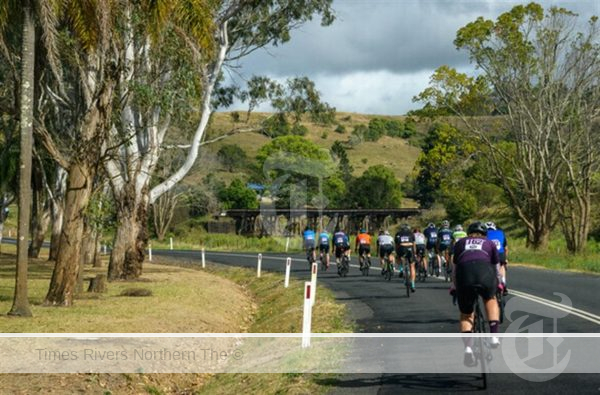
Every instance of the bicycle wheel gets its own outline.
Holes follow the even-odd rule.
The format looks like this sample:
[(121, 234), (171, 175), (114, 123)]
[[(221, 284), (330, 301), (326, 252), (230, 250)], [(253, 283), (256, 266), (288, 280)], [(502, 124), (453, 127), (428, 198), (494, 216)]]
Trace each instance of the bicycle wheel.
[(449, 269), (449, 265), (445, 258), (445, 257), (442, 256), (442, 263), (444, 274), (444, 278), (446, 283), (447, 282), (450, 280)]
[(347, 255), (342, 258), (342, 277), (346, 277), (349, 269), (349, 264)]
[(385, 276), (384, 276), (387, 281), (390, 281), (393, 275), (393, 267), (389, 259), (386, 259), (385, 263), (385, 267), (384, 265), (386, 271)]
[[(491, 353), (488, 358), (489, 348), (487, 345), (488, 341), (485, 337), (479, 337), (476, 339), (477, 349), (475, 355), (480, 364), (483, 384), (482, 389), (487, 389), (487, 375), (489, 366), (488, 363), (491, 358)], [(486, 334), (486, 332), (484, 315), (481, 306), (481, 298), (477, 297), (475, 304), (474, 331), (476, 333)]]
[(406, 290), (407, 297), (410, 298), (411, 288), (410, 279), (411, 275), (410, 270), (410, 265), (409, 265), (406, 263), (405, 262), (403, 266), (404, 268), (404, 274), (405, 278), (404, 279)]
[(498, 303), (499, 309), (499, 320), (500, 324), (502, 324), (504, 319), (504, 315), (505, 305), (506, 301), (502, 291), (498, 290), (497, 290), (496, 294), (496, 298)]
[(364, 275), (369, 276), (370, 267), (371, 265), (370, 258), (368, 257), (366, 257), (365, 262), (365, 268)]

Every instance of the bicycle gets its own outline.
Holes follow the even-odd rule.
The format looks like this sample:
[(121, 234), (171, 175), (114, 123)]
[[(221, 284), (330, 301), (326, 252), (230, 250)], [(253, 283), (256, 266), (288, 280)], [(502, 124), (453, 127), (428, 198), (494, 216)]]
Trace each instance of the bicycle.
[(315, 262), (313, 253), (314, 249), (314, 247), (310, 247), (312, 248), (307, 248), (307, 253), (306, 251), (307, 256), (306, 257), (308, 262), (309, 268), (309, 270), (312, 270), (312, 263)]
[(406, 289), (407, 297), (409, 297), (410, 299), (411, 287), (411, 280), (410, 282), (411, 274), (410, 263), (408, 258), (404, 257), (400, 257), (400, 263), (398, 263), (403, 265), (404, 277), (404, 282)]
[[(490, 368), (490, 364), (493, 358), (491, 350), (490, 337), (477, 337), (474, 342), (473, 353), (476, 359), (480, 363), (482, 375), (483, 385), (482, 389), (487, 389), (487, 375), (491, 372)], [(482, 334), (487, 334), (487, 327), (483, 312), (482, 306), (483, 300), (479, 294), (474, 303), (474, 322), (472, 332)]]
[(327, 261), (324, 253), (321, 250), (319, 258), (321, 265), (321, 270), (323, 271), (327, 271), (328, 267), (327, 265)]
[(438, 266), (438, 261), (437, 257), (438, 257), (437, 253), (434, 251), (430, 251), (428, 252), (429, 264), (429, 274), (432, 278), (434, 275), (439, 277), (440, 271), (439, 267)]
[(338, 275), (341, 277), (346, 277), (349, 270), (349, 257), (344, 253), (341, 259), (341, 263), (338, 267)]
[(359, 257), (359, 261), (360, 269), (364, 277), (369, 275), (369, 271), (371, 264), (370, 259), (366, 254), (364, 251)]
[(416, 270), (417, 280), (420, 282), (425, 282), (427, 277), (427, 271), (424, 266), (424, 262), (423, 258), (420, 254), (416, 254), (416, 262), (415, 267), (416, 265)]
[(499, 311), (499, 323), (502, 324), (504, 319), (504, 315), (506, 300), (503, 290), (497, 288), (496, 293), (496, 299), (498, 303)]
[(452, 268), (450, 264), (446, 259), (445, 255), (441, 255), (441, 264), (444, 275), (445, 282), (449, 282), (451, 280), (452, 272)]
[(388, 281), (390, 281), (393, 276), (394, 270), (393, 263), (392, 265), (391, 260), (389, 254), (384, 255), (384, 279)]

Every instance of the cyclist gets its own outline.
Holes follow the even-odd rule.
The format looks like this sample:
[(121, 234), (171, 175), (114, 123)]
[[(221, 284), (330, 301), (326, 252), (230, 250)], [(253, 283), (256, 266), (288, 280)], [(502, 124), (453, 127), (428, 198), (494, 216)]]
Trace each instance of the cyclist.
[(336, 229), (332, 239), (332, 247), (334, 251), (337, 265), (338, 269), (338, 275), (341, 269), (340, 260), (344, 254), (345, 255), (348, 256), (348, 261), (350, 258), (350, 244), (348, 236), (346, 235), (344, 231), (340, 229)]
[[(499, 276), (499, 258), (498, 251), (494, 243), (486, 238), (486, 226), (480, 222), (470, 224), (467, 231), (468, 236), (458, 241), (454, 247), (454, 264), (452, 293), (456, 293), (460, 314), (460, 332), (465, 333), (472, 333), (474, 317), (473, 309), (477, 296), (481, 295), (484, 300), (486, 313), (488, 319), (491, 336), (491, 346), (495, 348), (499, 345), (499, 339), (492, 334), (498, 334), (499, 318), (498, 305), (495, 296)], [(472, 338), (463, 338), (465, 345), (464, 364), (473, 367), (476, 363), (472, 348)]]
[(326, 263), (326, 271), (329, 267), (330, 262), (329, 249), (329, 245), (330, 237), (328, 233), (324, 231), (319, 234), (319, 251), (320, 255), (323, 254), (325, 255)]
[(307, 225), (303, 233), (304, 247), (306, 251), (306, 257), (312, 256), (312, 262), (316, 262), (316, 254), (315, 250), (316, 244), (316, 235), (314, 231)]
[(485, 224), (487, 228), (487, 238), (495, 243), (497, 249), (499, 253), (500, 265), (501, 283), (504, 295), (506, 296), (508, 292), (506, 285), (506, 277), (507, 255), (508, 250), (507, 245), (507, 241), (506, 236), (503, 230), (497, 227), (495, 223), (490, 221)]
[(416, 252), (416, 256), (420, 257), (423, 263), (423, 267), (425, 271), (425, 277), (427, 277), (427, 264), (425, 256), (426, 243), (426, 239), (425, 235), (421, 232), (420, 228), (416, 227), (413, 231), (415, 242)]
[(441, 227), (438, 232), (438, 254), (443, 254), (447, 265), (446, 270), (449, 271), (450, 265), (450, 251), (452, 243), (452, 236), (453, 232), (450, 228), (450, 224), (448, 220), (444, 220), (441, 225)]
[(423, 232), (427, 240), (426, 247), (427, 254), (425, 255), (424, 260), (426, 268), (428, 264), (429, 255), (435, 253), (436, 255), (436, 262), (431, 262), (432, 270), (436, 269), (439, 277), (440, 259), (438, 254), (437, 256), (437, 244), (438, 232), (436, 227), (434, 223), (429, 223)]
[[(371, 237), (364, 228), (360, 229), (359, 233), (356, 238), (355, 245), (355, 252), (357, 252), (360, 258), (364, 253), (370, 263), (371, 254), (370, 253), (371, 241)], [(366, 262), (361, 262), (361, 270), (363, 266)]]
[(464, 230), (462, 225), (459, 224), (454, 227), (454, 231), (452, 235), (452, 245), (450, 249), (450, 254), (452, 254), (454, 246), (458, 240), (459, 240), (467, 236), (467, 234)]
[(402, 259), (405, 258), (410, 266), (411, 292), (415, 292), (415, 262), (413, 258), (416, 252), (414, 235), (408, 224), (403, 224), (402, 226), (395, 236), (396, 249), (399, 267), (402, 267)]
[(384, 259), (388, 255), (393, 268), (394, 260), (394, 240), (391, 236), (388, 230), (385, 231), (380, 231), (377, 240), (377, 252), (380, 258), (380, 265), (382, 269), (382, 275), (384, 275), (386, 271), (385, 272)]

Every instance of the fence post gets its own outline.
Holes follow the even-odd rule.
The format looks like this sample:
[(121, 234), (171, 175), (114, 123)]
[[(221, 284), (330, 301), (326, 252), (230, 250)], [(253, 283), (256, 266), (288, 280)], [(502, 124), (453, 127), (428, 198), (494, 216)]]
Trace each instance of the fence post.
[(201, 254), (202, 268), (204, 269), (206, 267), (205, 256), (205, 249), (206, 248), (202, 247)]
[(151, 243), (148, 244), (149, 258), (149, 262), (152, 262), (152, 247)]
[(262, 258), (262, 254), (259, 253), (258, 255), (257, 268), (257, 277), (260, 278), (261, 276), (261, 272)]
[(288, 257), (286, 261), (285, 279), (284, 286), (286, 288), (288, 288), (289, 284), (290, 273), (291, 269), (291, 257)]
[(310, 347), (311, 327), (311, 317), (312, 313), (311, 296), (311, 282), (305, 282), (304, 302), (304, 306), (302, 338), (302, 348), (306, 348)]
[(170, 237), (170, 250), (173, 250), (173, 239), (174, 238)]

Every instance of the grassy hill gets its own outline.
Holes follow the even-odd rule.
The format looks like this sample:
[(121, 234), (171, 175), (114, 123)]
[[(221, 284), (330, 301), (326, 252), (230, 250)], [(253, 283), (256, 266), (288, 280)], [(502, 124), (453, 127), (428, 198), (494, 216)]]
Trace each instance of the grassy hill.
[[(419, 143), (429, 125), (420, 122), (417, 126), (418, 133), (409, 140), (400, 138), (384, 136), (375, 142), (364, 141), (347, 150), (348, 157), (354, 170), (353, 175), (360, 176), (368, 167), (380, 164), (390, 168), (401, 182), (412, 170), (420, 152)], [(200, 157), (190, 174), (186, 177), (185, 182), (189, 184), (197, 184), (210, 173), (216, 174), (218, 178), (226, 182), (249, 173), (246, 171), (230, 172), (219, 163), (216, 156), (219, 149), (226, 144), (236, 144), (244, 150), (249, 160), (253, 163), (259, 149), (271, 139), (260, 133), (250, 132), (233, 135), (217, 142), (202, 147)], [(354, 128), (358, 125), (367, 125), (371, 119), (378, 118), (393, 119), (404, 121), (406, 117), (395, 116), (368, 115), (352, 113), (337, 113), (335, 124), (323, 126), (307, 121), (302, 122), (309, 132), (303, 137), (325, 149), (329, 149), (336, 141), (347, 142)], [(209, 140), (224, 134), (235, 128), (244, 129), (254, 126), (271, 114), (264, 113), (251, 114), (248, 122), (233, 122), (231, 113), (224, 112), (214, 114), (205, 139)], [(345, 128), (345, 133), (340, 133), (335, 131), (339, 124)], [(241, 118), (245, 118), (245, 114), (241, 114)]]

